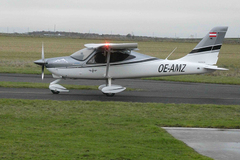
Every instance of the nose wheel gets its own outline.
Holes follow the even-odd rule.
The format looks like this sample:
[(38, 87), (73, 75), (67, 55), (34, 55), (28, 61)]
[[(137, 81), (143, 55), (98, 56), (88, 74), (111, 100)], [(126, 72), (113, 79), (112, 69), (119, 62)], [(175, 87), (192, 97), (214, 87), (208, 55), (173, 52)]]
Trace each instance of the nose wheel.
[(69, 90), (68, 90), (64, 87), (58, 84), (57, 83), (62, 80), (60, 79), (58, 79), (50, 83), (49, 88), (53, 94), (59, 94), (61, 92), (69, 92)]

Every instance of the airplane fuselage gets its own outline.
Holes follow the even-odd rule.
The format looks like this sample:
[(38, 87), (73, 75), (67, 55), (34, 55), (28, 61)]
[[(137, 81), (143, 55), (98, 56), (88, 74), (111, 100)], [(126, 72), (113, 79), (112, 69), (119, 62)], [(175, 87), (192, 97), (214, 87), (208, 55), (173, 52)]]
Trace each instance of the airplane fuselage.
[[(166, 76), (177, 75), (194, 74), (198, 74), (207, 73), (211, 71), (203, 68), (207, 65), (206, 64), (194, 63), (186, 62), (175, 60), (149, 59), (144, 62), (140, 61), (141, 62), (122, 63), (124, 64), (118, 63), (110, 63), (109, 76), (114, 79), (129, 78), (151, 77)], [(50, 72), (57, 76), (60, 76), (65, 78), (82, 79), (106, 79), (106, 64), (90, 65), (86, 64), (85, 66), (75, 66), (57, 67), (47, 68)]]

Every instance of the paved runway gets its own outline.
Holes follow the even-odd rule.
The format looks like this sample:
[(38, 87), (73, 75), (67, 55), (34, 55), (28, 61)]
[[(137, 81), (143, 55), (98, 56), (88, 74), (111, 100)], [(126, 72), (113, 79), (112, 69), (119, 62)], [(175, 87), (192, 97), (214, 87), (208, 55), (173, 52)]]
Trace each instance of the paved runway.
[[(86, 100), (109, 101), (139, 102), (146, 102), (169, 103), (180, 103), (203, 104), (221, 104), (230, 105), (228, 104), (240, 105), (240, 85), (226, 85), (212, 84), (190, 83), (160, 81), (158, 81), (135, 79), (124, 79), (122, 80), (117, 80), (113, 81), (113, 84), (118, 84), (129, 88), (140, 89), (140, 91), (125, 91), (121, 93), (117, 94), (113, 97), (107, 97), (98, 90), (72, 90), (68, 93), (61, 93), (58, 95), (53, 95), (49, 89), (21, 88), (0, 88), (0, 98), (32, 99), (40, 99), (63, 100)], [(41, 79), (41, 75), (13, 74), (0, 74), (0, 81), (23, 82), (49, 83), (54, 80), (50, 75), (46, 75), (43, 81)], [(94, 85), (100, 85), (106, 82), (103, 80), (62, 80), (59, 84)]]

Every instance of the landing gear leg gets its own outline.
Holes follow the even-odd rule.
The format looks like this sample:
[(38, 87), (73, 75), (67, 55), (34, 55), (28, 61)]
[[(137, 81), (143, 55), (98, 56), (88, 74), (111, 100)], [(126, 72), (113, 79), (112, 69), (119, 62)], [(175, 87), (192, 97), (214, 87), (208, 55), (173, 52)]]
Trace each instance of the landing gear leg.
[(64, 87), (58, 84), (56, 84), (62, 80), (60, 79), (58, 79), (50, 83), (49, 88), (53, 94), (59, 94), (61, 92), (69, 92), (69, 90), (68, 90)]
[(108, 47), (108, 45), (105, 49), (104, 53), (107, 53), (107, 59), (106, 72), (105, 76), (106, 80), (106, 84), (101, 85), (97, 88), (101, 91), (107, 96), (112, 97), (117, 93), (124, 91), (126, 88), (119, 85), (113, 85), (112, 83), (112, 79), (110, 75), (109, 74), (110, 60), (111, 48)]

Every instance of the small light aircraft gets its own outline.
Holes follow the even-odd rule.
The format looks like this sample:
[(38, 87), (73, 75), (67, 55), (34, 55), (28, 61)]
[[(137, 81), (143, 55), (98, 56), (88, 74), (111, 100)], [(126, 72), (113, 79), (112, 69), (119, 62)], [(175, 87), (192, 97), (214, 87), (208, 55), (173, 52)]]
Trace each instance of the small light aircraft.
[(212, 72), (218, 70), (229, 70), (224, 68), (220, 68), (215, 65), (217, 63), (218, 57), (222, 43), (228, 28), (229, 27), (221, 26), (212, 29), (197, 45), (193, 50), (184, 57), (174, 60), (168, 60), (168, 58), (173, 52), (165, 59), (160, 59), (136, 52), (137, 47), (137, 43), (114, 43), (92, 44), (85, 44), (85, 48), (74, 53), (70, 56), (44, 59), (44, 47), (42, 44), (42, 59), (33, 62), (42, 66), (42, 80), (44, 77), (44, 66), (52, 73), (53, 78), (58, 79), (49, 84), (49, 88), (53, 94), (57, 94), (61, 92), (70, 92), (66, 88), (58, 84), (59, 80), (68, 78), (73, 79), (102, 79), (106, 80), (106, 84), (100, 85), (99, 90), (108, 96), (113, 96), (117, 93), (124, 91), (126, 88), (119, 85), (112, 84), (112, 79), (137, 78), (177, 75), (196, 74), (200, 74)]

